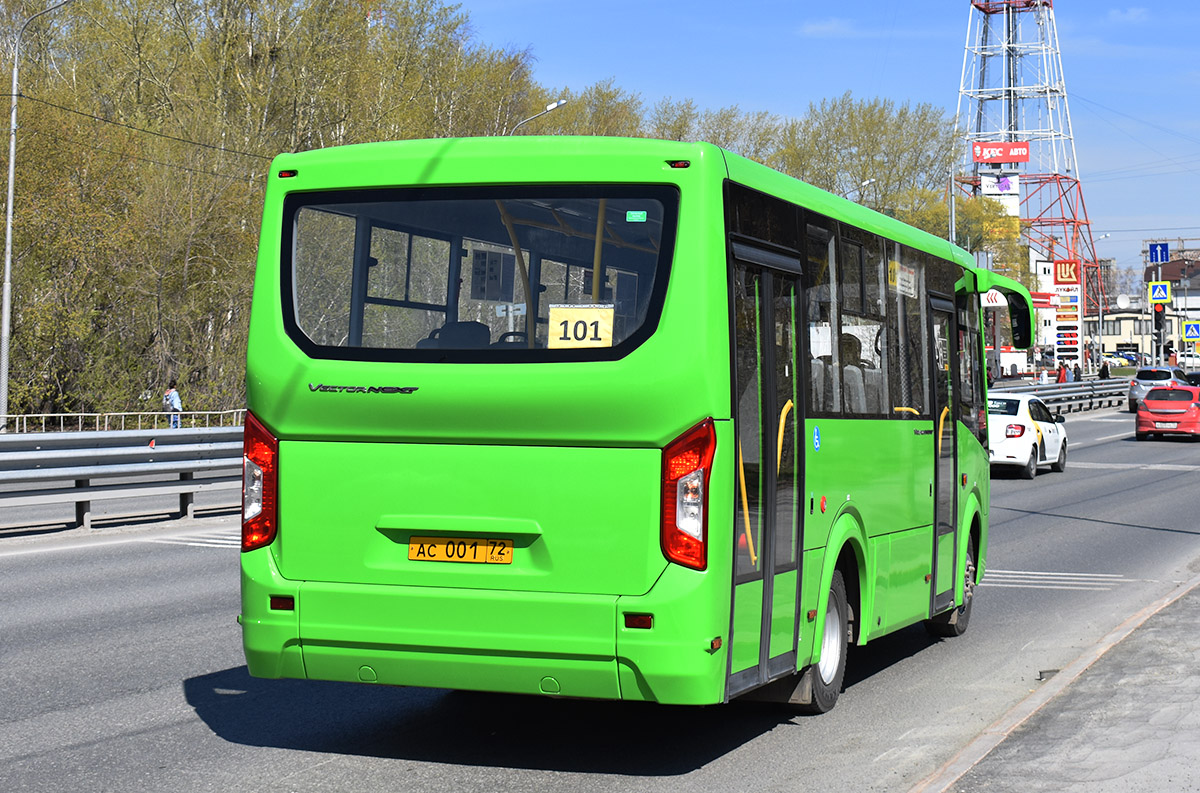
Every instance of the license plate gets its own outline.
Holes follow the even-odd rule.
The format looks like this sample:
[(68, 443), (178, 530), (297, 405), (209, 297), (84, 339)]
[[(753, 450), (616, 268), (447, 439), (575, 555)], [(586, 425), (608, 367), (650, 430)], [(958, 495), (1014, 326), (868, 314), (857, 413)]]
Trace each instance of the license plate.
[(1177, 428), (1177, 422), (1157, 422), (1156, 420), (1155, 425), (1156, 429), (1173, 429)]
[(486, 564), (511, 564), (514, 544), (512, 539), (471, 538), (457, 537), (414, 537), (409, 540), (408, 555), (409, 560)]

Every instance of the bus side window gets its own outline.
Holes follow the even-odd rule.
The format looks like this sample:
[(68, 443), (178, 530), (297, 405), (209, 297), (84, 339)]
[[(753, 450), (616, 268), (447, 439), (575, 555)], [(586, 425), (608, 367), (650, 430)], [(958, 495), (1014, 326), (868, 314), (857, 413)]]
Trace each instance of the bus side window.
[(886, 376), (888, 359), (884, 319), (886, 306), (882, 300), (882, 240), (874, 235), (846, 224), (841, 224), (842, 239), (839, 250), (838, 268), (841, 285), (841, 308), (838, 327), (839, 355), (844, 391), (844, 412), (856, 416), (883, 417), (891, 415)]
[(974, 292), (961, 292), (955, 297), (958, 309), (959, 361), (959, 377), (960, 419), (980, 440), (983, 445), (987, 446), (983, 361), (980, 345), (981, 340), (979, 315), (980, 311), (979, 296)]
[(810, 371), (822, 370), (824, 376), (809, 376), (809, 404), (813, 413), (820, 415), (840, 415), (842, 411), (842, 386), (841, 354), (835, 332), (838, 326), (836, 312), (838, 283), (835, 274), (835, 260), (836, 240), (834, 221), (814, 213), (806, 212), (806, 264), (804, 276), (809, 353), (813, 360)]
[(924, 285), (925, 255), (895, 243), (888, 245), (887, 312), (888, 369), (891, 413), (894, 418), (911, 419), (926, 415), (928, 402), (926, 395), (928, 384), (928, 352), (926, 347)]
[[(447, 321), (448, 264), (452, 249), (449, 242), (382, 226), (373, 226), (371, 230), (370, 263), (364, 297), (361, 346), (379, 348), (418, 346)], [(415, 303), (438, 308), (417, 307)]]

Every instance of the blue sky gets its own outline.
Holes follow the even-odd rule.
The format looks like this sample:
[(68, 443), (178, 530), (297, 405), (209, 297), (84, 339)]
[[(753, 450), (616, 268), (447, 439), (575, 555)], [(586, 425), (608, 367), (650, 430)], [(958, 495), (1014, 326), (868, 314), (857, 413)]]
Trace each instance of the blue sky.
[[(803, 115), (810, 103), (851, 91), (855, 97), (933, 103), (953, 113), (957, 105), (970, 6), (968, 0), (814, 2), (810, 0), (748, 0), (733, 3), (710, 0), (608, 0), (602, 4), (557, 0), (462, 0), (479, 41), (493, 47), (529, 48), (536, 59), (534, 78), (547, 87), (577, 90), (611, 77), (619, 87), (639, 94), (648, 108), (662, 97), (689, 98), (707, 110), (736, 105), (745, 111), (766, 110), (787, 117)], [(1085, 0), (1058, 0), (1054, 7), (1083, 193), (1094, 236), (1111, 234), (1096, 244), (1097, 255), (1116, 258), (1119, 267), (1140, 267), (1143, 240), (1178, 237), (1200, 239), (1200, 63), (1194, 43), (1200, 31), (1200, 4), (1183, 0), (1144, 0), (1139, 4)]]

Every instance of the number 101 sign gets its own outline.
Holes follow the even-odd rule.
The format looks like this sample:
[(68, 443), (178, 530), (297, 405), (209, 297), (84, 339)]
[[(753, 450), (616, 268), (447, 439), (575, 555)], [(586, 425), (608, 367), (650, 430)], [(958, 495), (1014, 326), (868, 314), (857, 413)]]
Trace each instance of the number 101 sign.
[(549, 348), (577, 348), (612, 347), (614, 308), (613, 304), (601, 305), (584, 305), (552, 304), (549, 308)]

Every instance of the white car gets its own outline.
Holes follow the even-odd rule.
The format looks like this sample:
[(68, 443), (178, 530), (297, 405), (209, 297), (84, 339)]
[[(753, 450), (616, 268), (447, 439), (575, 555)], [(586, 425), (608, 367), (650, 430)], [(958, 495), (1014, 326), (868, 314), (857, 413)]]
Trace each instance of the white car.
[(1177, 353), (1176, 360), (1176, 365), (1186, 369), (1200, 369), (1200, 354), (1187, 352)]
[(1067, 456), (1067, 433), (1062, 414), (1052, 414), (1047, 405), (1034, 395), (993, 391), (988, 398), (988, 433), (990, 462), (994, 466), (1012, 466), (1018, 468), (1021, 476), (1027, 479), (1035, 478), (1039, 465), (1049, 465), (1054, 472), (1065, 471)]

